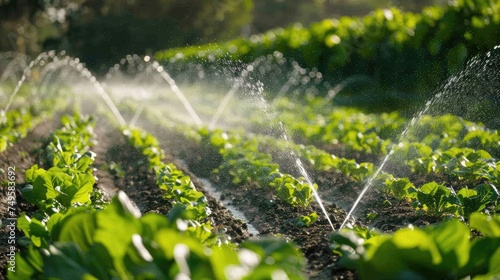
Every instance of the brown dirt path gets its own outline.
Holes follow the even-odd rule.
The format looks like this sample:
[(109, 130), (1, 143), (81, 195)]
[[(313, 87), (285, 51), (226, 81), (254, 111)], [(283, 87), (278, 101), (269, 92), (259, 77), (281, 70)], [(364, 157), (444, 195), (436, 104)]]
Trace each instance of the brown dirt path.
[[(139, 152), (127, 143), (120, 131), (109, 124), (105, 120), (101, 120), (97, 123), (95, 131), (98, 143), (92, 150), (97, 154), (95, 164), (97, 168), (96, 175), (99, 179), (97, 183), (97, 187), (111, 195), (115, 194), (119, 189), (125, 191), (143, 213), (153, 212), (154, 213), (167, 214), (172, 207), (171, 203), (162, 197), (163, 191), (156, 185), (154, 172), (149, 170), (147, 159)], [(167, 149), (164, 162), (168, 163), (172, 163), (189, 176), (197, 189), (205, 194), (208, 202), (208, 206), (211, 210), (211, 214), (208, 218), (214, 228), (215, 233), (228, 235), (233, 241), (238, 243), (243, 241), (249, 237), (246, 224), (234, 217), (231, 212), (224, 207), (212, 196), (207, 191), (202, 184), (193, 173), (183, 167), (171, 153), (170, 155)], [(110, 174), (106, 168), (112, 163), (117, 163), (124, 172), (125, 176), (122, 177)]]

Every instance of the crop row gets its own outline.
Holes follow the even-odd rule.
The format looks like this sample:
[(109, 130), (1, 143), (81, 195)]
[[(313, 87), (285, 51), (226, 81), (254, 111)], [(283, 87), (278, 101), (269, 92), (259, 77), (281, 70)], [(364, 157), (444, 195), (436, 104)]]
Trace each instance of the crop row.
[(36, 105), (32, 105), (27, 108), (23, 107), (12, 109), (6, 112), (4, 110), (0, 110), (0, 154), (9, 147), (26, 137), (27, 133), (39, 123), (41, 123), (45, 117), (49, 117), (63, 107), (63, 103), (52, 99), (41, 101)]
[[(396, 160), (406, 159), (406, 164), (411, 167), (414, 175), (424, 177), (429, 173), (435, 174), (428, 182), (417, 187), (407, 178), (398, 178), (391, 174), (382, 171), (374, 180), (384, 193), (400, 199), (409, 201), (415, 209), (437, 218), (442, 218), (444, 214), (468, 218), (471, 213), (478, 211), (488, 211), (499, 212), (500, 198), (497, 187), (500, 186), (500, 161), (496, 162), (486, 151), (482, 150), (477, 151), (469, 148), (451, 148), (443, 152), (438, 151), (434, 154), (429, 154), (425, 157), (419, 157), (410, 149), (421, 148), (424, 144), (417, 143), (413, 146), (407, 145), (398, 146), (393, 155), (396, 161), (391, 161), (393, 165), (404, 163)], [(363, 163), (359, 164), (354, 160), (339, 158), (313, 146), (303, 146), (267, 136), (258, 136), (259, 142), (281, 150), (292, 149), (298, 155), (309, 162), (312, 167), (318, 171), (334, 170), (352, 178), (360, 183), (373, 174), (373, 167), (371, 163)], [(450, 182), (459, 182), (454, 187)], [(438, 177), (439, 173), (446, 177)]]
[(0, 152), (5, 151), (8, 147), (10, 145), (15, 143), (19, 140), (25, 137), (28, 131), (32, 128), (33, 124), (31, 114), (25, 110), (12, 110), (7, 112), (6, 115), (2, 110), (2, 114), (0, 117)]
[(165, 189), (167, 197), (174, 201), (174, 210), (166, 216), (155, 214), (142, 215), (122, 191), (109, 204), (102, 202), (92, 189), (95, 179), (92, 174), (93, 153), (89, 150), (93, 143), (93, 119), (76, 115), (72, 117), (62, 117), (63, 128), (55, 132), (46, 150), (53, 166), (46, 171), (35, 165), (26, 172), (26, 179), (29, 184), (21, 191), (26, 200), (38, 206), (38, 210), (29, 218), (24, 212), (18, 220), (18, 226), (26, 235), (22, 243), (29, 248), (17, 256), (18, 264), (15, 272), (9, 271), (9, 279), (29, 279), (35, 277), (86, 279), (142, 278), (149, 279), (161, 279), (185, 277), (195, 278), (226, 279), (232, 277), (270, 277), (274, 275), (285, 275), (292, 279), (302, 279), (303, 258), (294, 245), (283, 240), (267, 239), (245, 242), (238, 247), (233, 244), (220, 244), (209, 241), (215, 238), (205, 227), (200, 226), (196, 229), (190, 219), (199, 218), (200, 213), (190, 208), (200, 204), (199, 199), (187, 201), (193, 197), (178, 194), (185, 191), (196, 191), (192, 188), (188, 190), (178, 187), (185, 184), (192, 186), (188, 178), (172, 165), (154, 165), (154, 158), (161, 160), (162, 150), (156, 150), (155, 139), (137, 130), (128, 131), (128, 138), (150, 161), (151, 166), (158, 174), (158, 184)]
[(295, 144), (293, 142), (265, 135), (254, 135), (255, 138), (260, 145), (260, 146), (269, 147), (278, 151), (285, 151), (290, 150), (310, 165), (315, 171), (331, 171), (338, 172), (353, 179), (355, 181), (360, 182), (366, 179), (373, 174), (373, 164), (369, 162), (363, 162), (359, 163), (352, 159), (343, 158), (329, 153), (312, 145)]
[[(366, 114), (354, 110), (338, 108), (334, 109), (318, 101), (305, 106), (282, 99), (277, 101), (277, 119), (288, 127), (295, 140), (308, 145), (299, 145), (270, 136), (256, 135), (259, 142), (279, 150), (291, 149), (317, 171), (335, 170), (360, 182), (373, 175), (373, 164), (369, 162), (358, 163), (354, 160), (338, 157), (314, 146), (329, 148), (334, 145), (343, 153), (353, 156), (358, 152), (366, 154), (375, 153), (378, 157), (387, 156), (386, 168), (370, 183), (381, 189), (385, 194), (410, 202), (416, 210), (441, 219), (445, 214), (466, 217), (476, 211), (498, 211), (499, 198), (498, 191), (500, 175), (498, 157), (500, 138), (498, 131), (487, 129), (482, 125), (451, 115), (433, 116), (423, 115), (406, 130), (402, 141), (396, 138), (402, 131), (407, 122), (396, 114)], [(254, 130), (261, 130), (263, 126), (255, 121)]]
[[(435, 151), (424, 143), (404, 141), (395, 147), (387, 161), (388, 169), (383, 171), (369, 183), (386, 194), (408, 202), (420, 213), (441, 219), (448, 215), (467, 218), (475, 211), (498, 211), (499, 199), (498, 192), (499, 164), (487, 151), (468, 148), (451, 148), (441, 151), (438, 144)], [(198, 132), (193, 132), (199, 143), (210, 143), (222, 157), (222, 163), (216, 171), (220, 176), (228, 175), (233, 184), (253, 182), (261, 186), (268, 186), (274, 188), (279, 185), (272, 182), (275, 178), (271, 174), (279, 168), (270, 154), (278, 152), (287, 153), (292, 152), (306, 163), (314, 170), (321, 172), (338, 172), (363, 185), (374, 172), (373, 162), (359, 162), (355, 160), (337, 156), (312, 145), (296, 144), (292, 141), (260, 134), (242, 134), (237, 131), (208, 131), (203, 129)], [(339, 109), (329, 113), (322, 106), (315, 116), (307, 109), (294, 111), (321, 118), (321, 114), (331, 115), (339, 120), (331, 126), (343, 126), (339, 123), (340, 115), (351, 121), (345, 121), (345, 126), (350, 127), (349, 131), (361, 131), (382, 132), (392, 146), (391, 135), (401, 130), (405, 120), (395, 114), (367, 115), (354, 111)], [(449, 138), (440, 145), (445, 149), (452, 143), (467, 145), (471, 140), (458, 140), (467, 135), (475, 135), (479, 131), (484, 135), (497, 136), (497, 131), (490, 131), (479, 125), (454, 116), (446, 115), (433, 118), (424, 115), (423, 121), (416, 130), (425, 129), (428, 140), (438, 131)], [(300, 191), (293, 189), (278, 196), (293, 205), (298, 205), (293, 201), (302, 201), (291, 196), (299, 193), (299, 198), (311, 196), (301, 196)], [(415, 131), (409, 130), (408, 139), (418, 141)], [(451, 119), (458, 121), (447, 129), (443, 124)], [(303, 142), (316, 144), (315, 138), (309, 139), (297, 137)], [(306, 122), (295, 121), (294, 125), (306, 127)], [(282, 116), (293, 110), (289, 109), (278, 116)], [(432, 131), (425, 128), (430, 125), (434, 126)], [(488, 147), (492, 147), (493, 143), (487, 141)], [(183, 126), (184, 133), (189, 129)], [(276, 193), (280, 193), (280, 189), (275, 189)], [(477, 138), (476, 143), (482, 143)], [(283, 102), (282, 106), (289, 106)]]
[[(341, 144), (348, 153), (359, 152), (378, 156), (387, 154), (389, 150), (391, 142), (394, 141), (395, 134), (402, 130), (406, 120), (396, 113), (366, 114), (354, 109), (344, 108), (335, 108), (321, 100), (317, 99), (310, 101), (306, 104), (301, 104), (284, 98), (273, 101), (277, 112), (277, 114), (273, 122), (282, 122), (294, 140), (301, 143), (319, 146), (325, 146)], [(255, 117), (253, 122), (254, 130), (261, 130), (268, 124), (263, 124)]]
[[(353, 109), (335, 108), (320, 101), (307, 102), (307, 106), (292, 102), (286, 99), (276, 100), (276, 109), (279, 113), (275, 118), (283, 122), (295, 140), (301, 143), (324, 146), (341, 144), (347, 152), (359, 152), (379, 156), (387, 155), (395, 144), (402, 142), (420, 143), (428, 146), (433, 150), (439, 149), (444, 150), (454, 147), (469, 147), (477, 150), (481, 149), (485, 150), (497, 158), (500, 156), (498, 146), (500, 142), (500, 136), (498, 131), (489, 129), (479, 123), (475, 123), (456, 116), (447, 114), (439, 116), (422, 115), (415, 120), (413, 125), (409, 125), (407, 121), (397, 113), (367, 114)], [(408, 126), (404, 139), (398, 139), (406, 126)], [(255, 129), (263, 129), (262, 124), (254, 121)]]
[[(489, 51), (499, 42), (500, 11), (498, 2), (481, 0), (450, 2), (443, 7), (427, 7), (420, 13), (404, 12), (396, 8), (377, 10), (362, 18), (350, 17), (342, 17), (338, 19), (328, 19), (312, 24), (307, 28), (297, 24), (284, 29), (279, 28), (246, 38), (241, 38), (222, 43), (165, 50), (156, 54), (156, 59), (171, 63), (176, 60), (187, 61), (213, 61), (228, 57), (235, 61), (252, 62), (261, 56), (265, 56), (276, 51), (283, 53), (285, 57), (292, 57), (302, 66), (311, 69), (316, 68), (321, 72), (330, 75), (339, 82), (348, 77), (362, 74), (375, 78), (380, 84), (406, 91), (427, 91), (429, 84), (436, 85), (461, 68), (467, 59), (475, 55)], [(396, 82), (394, 75), (399, 77)]]
[(156, 185), (165, 192), (164, 198), (170, 201), (174, 205), (180, 205), (185, 213), (190, 212), (194, 220), (200, 220), (207, 217), (211, 212), (207, 205), (207, 200), (203, 193), (197, 190), (189, 177), (180, 170), (174, 164), (167, 164), (163, 163), (164, 156), (164, 152), (159, 145), (158, 141), (155, 137), (148, 133), (139, 129), (136, 128), (132, 129), (126, 129), (122, 132), (126, 137), (131, 145), (142, 153), (148, 160), (150, 169), (156, 173)]
[[(50, 266), (50, 262), (60, 257), (53, 251), (47, 251), (55, 242), (65, 240), (61, 236), (65, 221), (75, 213), (89, 211), (100, 207), (104, 204), (99, 193), (92, 190), (96, 179), (93, 175), (92, 165), (95, 155), (89, 150), (93, 143), (93, 131), (94, 123), (93, 119), (75, 114), (74, 117), (65, 116), (61, 117), (62, 128), (53, 133), (50, 144), (45, 148), (46, 159), (52, 166), (47, 170), (34, 165), (26, 171), (26, 180), (27, 184), (21, 191), (27, 201), (37, 206), (38, 210), (29, 217), (26, 213), (22, 213), (17, 222), (19, 229), (25, 233), (24, 241), (29, 245), (29, 250), (18, 257), (19, 263), (18, 271), (9, 270), (9, 279), (26, 279), (44, 273), (44, 265)], [(42, 251), (46, 258), (42, 259)]]
[[(189, 271), (194, 274), (186, 274), (192, 278), (201, 277), (195, 274), (201, 272), (201, 267), (207, 268), (211, 275), (207, 276), (207, 271), (203, 272), (203, 276), (215, 279), (225, 279), (233, 277), (235, 272), (240, 277), (269, 277), (276, 274), (285, 275), (291, 279), (299, 279), (303, 277), (301, 269), (304, 263), (301, 255), (294, 245), (277, 239), (262, 239), (258, 241), (247, 241), (238, 246), (227, 242), (223, 244), (215, 240), (218, 238), (210, 232), (211, 224), (203, 220), (212, 213), (207, 206), (207, 200), (201, 191), (197, 191), (189, 177), (172, 164), (163, 163), (164, 153), (155, 137), (144, 131), (136, 129), (125, 129), (123, 132), (130, 144), (140, 151), (148, 158), (150, 169), (156, 172), (156, 182), (159, 188), (165, 191), (164, 198), (170, 201), (175, 207), (166, 215), (170, 219), (175, 220), (180, 231), (189, 231), (200, 245), (204, 246), (204, 256), (194, 262), (189, 262)], [(201, 251), (193, 244), (189, 244), (189, 250)]]
[[(498, 132), (451, 115), (434, 117), (424, 116), (407, 133), (404, 141), (397, 143), (395, 137), (404, 129), (405, 120), (395, 114), (371, 115), (340, 109), (301, 110), (296, 103), (293, 108), (295, 123), (300, 125), (301, 114), (308, 114), (311, 118), (323, 119), (324, 127), (335, 121), (326, 118), (337, 114), (338, 121), (332, 127), (338, 126), (343, 117), (350, 120), (342, 123), (353, 131), (359, 130), (365, 133), (373, 133), (389, 143), (387, 147), (394, 146), (392, 152), (387, 148), (380, 156), (389, 155), (388, 170), (395, 170), (396, 174), (382, 172), (372, 182), (386, 194), (406, 201), (425, 217), (433, 216), (439, 223), (431, 227), (417, 229), (412, 227), (400, 230), (393, 234), (382, 234), (358, 228), (333, 235), (332, 240), (337, 247), (335, 251), (343, 256), (342, 263), (349, 268), (358, 270), (363, 277), (380, 275), (380, 279), (439, 276), (452, 278), (472, 276), (482, 280), (497, 274), (498, 254), (498, 214), (499, 197), (498, 192), (499, 164), (491, 153), (499, 153), (495, 148)], [(216, 149), (222, 159), (217, 175), (226, 176), (236, 185), (248, 182), (272, 187), (272, 170), (280, 170), (269, 154), (269, 150), (292, 151), (317, 171), (336, 170), (361, 183), (373, 174), (373, 164), (338, 157), (314, 146), (318, 142), (316, 138), (294, 137), (307, 145), (301, 145), (276, 137), (235, 131), (223, 132), (219, 130), (192, 129), (183, 125), (182, 132), (192, 137), (199, 143), (205, 143)], [(387, 264), (387, 255), (396, 255), (395, 267)], [(356, 150), (347, 147), (349, 156)], [(409, 176), (398, 178), (395, 174)], [(471, 225), (465, 226), (464, 221)], [(342, 139), (338, 144), (344, 144)]]
[(279, 165), (273, 162), (272, 157), (268, 154), (259, 152), (258, 143), (255, 139), (244, 139), (241, 135), (236, 133), (232, 134), (218, 130), (210, 131), (205, 129), (197, 130), (201, 137), (201, 143), (209, 143), (213, 148), (217, 149), (222, 158), (222, 163), (214, 172), (220, 176), (229, 176), (233, 184), (237, 185), (247, 183), (254, 183), (261, 187), (270, 187), (275, 193), (278, 198), (291, 205), (297, 207), (307, 207), (313, 199), (313, 188), (318, 189), (316, 184), (311, 185), (303, 178), (297, 178), (279, 171)]

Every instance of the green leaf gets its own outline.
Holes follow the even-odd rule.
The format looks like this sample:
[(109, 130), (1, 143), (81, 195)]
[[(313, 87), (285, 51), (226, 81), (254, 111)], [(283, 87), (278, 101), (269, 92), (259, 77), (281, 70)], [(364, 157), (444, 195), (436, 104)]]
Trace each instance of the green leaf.
[(46, 226), (39, 220), (35, 218), (30, 218), (23, 212), (17, 220), (17, 224), (18, 228), (22, 230), (27, 237), (29, 237), (33, 245), (37, 247), (47, 246), (48, 239), (50, 238), (49, 232)]
[(451, 191), (446, 187), (435, 182), (430, 182), (422, 186), (417, 193), (417, 198), (420, 203), (425, 206), (430, 214), (434, 216), (438, 217), (447, 212), (451, 213), (455, 213), (458, 206), (450, 203), (450, 197)]
[(91, 153), (88, 152), (82, 156), (77, 160), (75, 168), (79, 171), (82, 172), (89, 173), (89, 168), (92, 163), (93, 165), (94, 160), (92, 156), (92, 154), (95, 156), (95, 154)]
[(72, 180), (71, 176), (57, 169), (51, 169), (44, 173), (39, 175), (35, 180), (33, 184), (33, 193), (35, 198), (39, 201), (46, 200), (51, 198), (55, 198), (62, 204), (67, 207), (71, 206), (70, 205), (70, 199), (65, 193), (61, 192), (67, 188), (72, 186)]
[(8, 271), (7, 272), (8, 279), (22, 280), (29, 279), (34, 279), (34, 276), (40, 274), (43, 270), (44, 263), (43, 258), (41, 254), (37, 248), (33, 246), (30, 246), (26, 254), (22, 255), (16, 252), (16, 272)]
[[(145, 239), (138, 235), (134, 235), (132, 244), (124, 258), (124, 267), (134, 278), (143, 279), (164, 279), (169, 278), (164, 274), (165, 266), (169, 267), (163, 258), (155, 254), (157, 250), (149, 239)], [(156, 259), (152, 256), (155, 255)]]
[(389, 192), (397, 198), (399, 199), (403, 199), (408, 196), (408, 190), (413, 187), (414, 187), (412, 183), (410, 182), (408, 178), (399, 178), (395, 179), (390, 179), (386, 180), (386, 185), (389, 190)]
[(496, 238), (500, 237), (500, 215), (490, 216), (480, 213), (476, 213), (471, 214), (469, 223), (471, 228), (474, 228), (488, 237), (496, 237)]
[(295, 222), (295, 225), (299, 227), (304, 227), (304, 226), (308, 227), (318, 219), (318, 216), (316, 212), (312, 212), (311, 214), (298, 217)]
[(451, 220), (451, 221), (443, 223), (431, 229), (430, 234), (434, 240), (438, 248), (443, 259), (443, 261), (439, 266), (447, 270), (452, 271), (456, 270), (466, 265), (469, 260), (469, 256), (468, 253), (470, 249), (469, 236), (469, 228), (457, 220)]
[[(142, 231), (141, 236), (146, 237), (151, 239), (153, 238), (155, 233), (164, 228), (168, 228), (170, 224), (166, 217), (162, 215), (151, 213), (149, 213), (140, 218), (140, 219), (142, 226)], [(176, 219), (172, 219), (173, 222)]]
[(36, 164), (32, 166), (25, 172), (25, 179), (27, 183), (33, 183), (38, 176), (46, 172), (44, 169), (40, 168), (39, 169), (37, 164)]
[(493, 276), (498, 277), (500, 276), (500, 247), (497, 247), (496, 251), (495, 252), (491, 257), (489, 263), (489, 269), (488, 273)]
[(35, 204), (37, 203), (37, 199), (33, 191), (33, 185), (29, 184), (25, 185), (21, 190), (22, 196), (29, 202), (33, 204)]
[(235, 266), (239, 265), (238, 256), (237, 251), (236, 251), (226, 246), (222, 246), (216, 247), (211, 248), (211, 253), (210, 262), (213, 269), (213, 274), (214, 272), (215, 279), (228, 279), (232, 277), (231, 272), (228, 268), (231, 266)]
[(94, 244), (87, 253), (88, 265), (89, 268), (95, 276), (99, 279), (115, 279), (118, 274), (119, 273), (115, 271), (116, 269), (113, 259), (107, 249), (101, 244)]
[(53, 236), (53, 240), (64, 242), (72, 242), (76, 244), (81, 250), (85, 252), (89, 250), (92, 245), (96, 242), (96, 233), (98, 225), (94, 214), (82, 212), (72, 215), (63, 221), (61, 223), (60, 229), (57, 235)]
[(487, 274), (491, 257), (500, 246), (500, 239), (486, 238), (480, 238), (475, 240), (471, 243), (471, 247), (469, 255), (469, 260), (468, 264), (464, 267), (460, 269), (459, 274), (463, 277), (470, 275), (476, 275)]
[[(292, 243), (287, 242), (283, 240), (272, 238), (265, 238), (260, 240), (250, 241), (245, 241), (240, 247), (248, 249), (259, 256), (257, 265), (255, 271), (255, 276), (259, 275), (261, 269), (265, 269), (269, 271), (275, 271), (282, 270), (291, 279), (303, 279), (304, 277), (302, 272), (305, 265), (305, 261), (297, 247)], [(253, 274), (249, 274), (246, 279), (256, 279)], [(246, 260), (240, 256), (240, 259), (242, 263)], [(254, 263), (254, 260), (249, 259), (249, 263)], [(241, 249), (239, 255), (242, 255)]]
[(95, 183), (95, 179), (93, 175), (86, 173), (82, 173), (78, 174), (75, 174), (72, 181), (75, 187), (75, 188), (72, 192), (68, 192), (68, 195), (71, 199), (71, 204), (77, 203), (86, 204), (90, 204), (90, 194), (93, 190), (93, 186)]
[(360, 260), (359, 267), (361, 278), (372, 279), (425, 279), (431, 277), (437, 277), (446, 275), (446, 272), (439, 272), (436, 268), (443, 260), (436, 245), (430, 236), (420, 229), (415, 229), (406, 228), (397, 231), (394, 235), (389, 238), (385, 237), (374, 237), (381, 241), (368, 248), (365, 257)]
[(72, 243), (54, 243), (54, 245), (50, 245), (48, 250), (49, 254), (44, 256), (44, 270), (43, 272), (45, 277), (51, 277), (61, 279), (98, 279), (93, 277), (87, 267), (88, 260), (84, 254), (76, 244)]
[(113, 258), (118, 259), (123, 257), (132, 241), (132, 235), (141, 233), (141, 224), (137, 216), (135, 216), (129, 212), (128, 206), (124, 206), (117, 196), (109, 206), (96, 214), (94, 219), (95, 227), (95, 231), (93, 235), (94, 239), (94, 242), (103, 244), (110, 253)]

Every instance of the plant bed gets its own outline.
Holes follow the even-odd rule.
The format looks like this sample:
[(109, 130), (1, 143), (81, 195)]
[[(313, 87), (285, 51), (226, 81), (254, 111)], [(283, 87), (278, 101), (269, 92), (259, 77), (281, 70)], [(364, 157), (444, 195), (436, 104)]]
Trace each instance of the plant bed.
[[(498, 207), (497, 198), (488, 186), (498, 183), (498, 162), (478, 144), (476, 150), (466, 147), (470, 140), (459, 138), (468, 133), (465, 126), (461, 134), (447, 134), (457, 139), (452, 142), (444, 137), (429, 137), (423, 140), (415, 139), (398, 145), (395, 153), (403, 157), (393, 157), (382, 172), (373, 178), (378, 163), (374, 153), (369, 153), (368, 162), (358, 162), (360, 152), (352, 151), (346, 152), (343, 158), (321, 149), (322, 145), (312, 141), (309, 146), (300, 145), (281, 137), (244, 132), (240, 130), (209, 130), (205, 128), (147, 122), (141, 122), (147, 130), (117, 127), (100, 115), (93, 115), (97, 127), (63, 135), (82, 135), (82, 140), (92, 130), (94, 139), (82, 149), (68, 148), (68, 155), (78, 160), (82, 155), (95, 153), (91, 168), (83, 167), (84, 173), (92, 172), (99, 179), (94, 186), (103, 190), (111, 196), (121, 190), (125, 192), (148, 219), (184, 219), (194, 226), (191, 232), (205, 237), (200, 239), (200, 246), (208, 246), (202, 242), (211, 241), (210, 246), (229, 246), (236, 251), (244, 246), (265, 240), (267, 236), (278, 237), (277, 245), (286, 240), (297, 246), (307, 263), (302, 271), (310, 279), (355, 279), (366, 272), (363, 264), (344, 267), (346, 253), (333, 250), (342, 236), (350, 231), (338, 232), (358, 193), (369, 183), (372, 187), (355, 212), (358, 238), (363, 239), (361, 228), (368, 226), (378, 228), (388, 241), (394, 232), (437, 225), (450, 218), (457, 220), (461, 217), (467, 226), (468, 213), (486, 210), (494, 213)], [(30, 160), (24, 169), (34, 164), (48, 170), (46, 155), (15, 147), (13, 151), (20, 160), (26, 152), (37, 160)], [(333, 230), (319, 206), (314, 200), (307, 181), (302, 177), (306, 172), (326, 205), (326, 211), (333, 224)], [(493, 144), (496, 132), (484, 131), (478, 126), (479, 131), (493, 140), (481, 144), (491, 153), (495, 152)], [(238, 219), (223, 204), (243, 213), (249, 224)], [(30, 215), (35, 209), (27, 204), (21, 210)], [(360, 141), (378, 151), (378, 143)], [(114, 213), (105, 206), (91, 210)], [(485, 231), (482, 227), (472, 238), (482, 237)], [(248, 234), (250, 226), (255, 227), (259, 235)], [(81, 205), (75, 204), (66, 207), (95, 207), (90, 204)], [(450, 143), (459, 143), (459, 148), (450, 147)], [(217, 200), (211, 189), (219, 191)], [(115, 198), (112, 207), (120, 207)], [(150, 238), (152, 232), (141, 232)], [(52, 138), (51, 147), (58, 145)], [(154, 131), (158, 139), (147, 132)], [(349, 146), (356, 147), (359, 143), (353, 142)], [(71, 140), (76, 146), (79, 141)], [(368, 258), (357, 251), (362, 258)]]
[[(25, 184), (24, 177), (24, 172), (34, 164), (44, 165), (44, 161), (41, 150), (46, 144), (50, 136), (50, 132), (60, 125), (59, 117), (55, 116), (40, 123), (35, 127), (20, 141), (0, 154), (0, 158), (2, 173), (2, 186), (0, 195), (1, 199), (0, 208), (0, 220), (3, 222), (0, 233), (1, 238), (0, 240), (1, 260), (0, 258), (1, 279), (6, 278), (7, 254), (10, 246), (8, 242), (8, 228), (6, 227), (9, 211), (13, 208), (13, 217), (19, 217), (20, 213), (24, 211), (29, 213), (35, 211), (35, 207), (27, 202), (23, 197), (20, 190)], [(15, 167), (16, 178), (15, 179), (16, 187), (15, 196), (16, 200), (14, 205), (8, 204), (8, 189), (7, 178), (9, 167)], [(16, 229), (16, 238), (22, 236), (22, 232)], [(19, 245), (15, 248), (19, 249)]]

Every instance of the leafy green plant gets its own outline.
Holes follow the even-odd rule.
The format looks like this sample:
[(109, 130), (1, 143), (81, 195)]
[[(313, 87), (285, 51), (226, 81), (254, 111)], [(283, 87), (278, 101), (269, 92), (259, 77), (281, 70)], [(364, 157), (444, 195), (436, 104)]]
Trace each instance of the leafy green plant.
[(350, 177), (356, 181), (361, 181), (369, 177), (373, 172), (373, 164), (368, 162), (358, 163), (353, 159), (342, 158), (317, 148), (312, 145), (304, 146), (306, 145), (300, 145), (287, 141), (268, 136), (260, 135), (256, 135), (259, 143), (263, 145), (282, 150), (291, 149), (305, 161), (311, 165), (315, 170), (322, 171), (336, 170), (345, 175)]
[(162, 161), (164, 158), (164, 153), (159, 146), (157, 139), (152, 135), (138, 129), (124, 129), (123, 133), (131, 144), (137, 149), (145, 156), (148, 158), (149, 165), (150, 169), (162, 165)]
[(272, 159), (270, 155), (261, 153), (256, 153), (246, 149), (242, 148), (240, 149), (225, 149), (222, 153), (224, 161), (218, 168), (216, 172), (220, 173), (224, 171), (228, 172), (231, 177), (234, 184), (250, 182), (255, 182), (263, 186), (269, 185), (269, 174), (278, 170), (278, 165), (271, 162)]
[(124, 129), (123, 134), (132, 146), (137, 149), (147, 158), (150, 170), (155, 170), (156, 178), (156, 183), (160, 189), (165, 191), (164, 197), (174, 205), (182, 205), (183, 211), (191, 213), (189, 216), (196, 221), (206, 217), (210, 214), (210, 210), (207, 206), (207, 200), (203, 193), (197, 190), (189, 177), (172, 164), (163, 164), (164, 152), (161, 148), (157, 139), (152, 135), (135, 127), (134, 129)]
[(404, 199), (409, 200), (411, 196), (411, 194), (415, 193), (416, 190), (414, 186), (410, 181), (408, 178), (395, 178), (391, 176), (391, 178), (387, 179), (386, 179), (385, 183), (386, 189), (387, 187), (386, 192), (392, 195), (397, 198), (402, 200)]
[(26, 186), (20, 191), (24, 198), (29, 202), (37, 206), (38, 210), (29, 217), (23, 212), (18, 219), (18, 228), (24, 232), (26, 237), (34, 246), (47, 248), (52, 236), (52, 231), (63, 218), (80, 208), (86, 211), (90, 208), (80, 206), (93, 206), (89, 209), (102, 208), (105, 203), (102, 198), (93, 188), (96, 179), (93, 175), (92, 165), (95, 158), (95, 154), (87, 150), (92, 141), (92, 130), (93, 122), (91, 118), (83, 117), (76, 113), (72, 117), (62, 116), (63, 128), (55, 131), (51, 142), (45, 149), (51, 151), (53, 167), (47, 170), (40, 168), (36, 164), (30, 167), (25, 173)]
[(312, 188), (317, 189), (316, 183), (311, 186), (306, 182), (304, 178), (297, 179), (289, 175), (276, 172), (269, 175), (274, 179), (270, 182), (269, 186), (276, 190), (274, 191), (278, 197), (294, 206), (307, 207), (314, 198)]
[(461, 215), (465, 217), (469, 217), (473, 213), (482, 211), (488, 206), (494, 207), (498, 204), (499, 196), (498, 190), (494, 186), (490, 184), (483, 184), (478, 186), (473, 189), (463, 188), (457, 193), (457, 198), (459, 199), (461, 207)]
[(457, 203), (457, 198), (452, 194), (451, 190), (444, 186), (435, 182), (431, 182), (426, 184), (419, 188), (416, 195), (417, 199), (420, 204), (422, 209), (431, 215), (436, 217), (440, 217), (446, 213), (456, 213), (459, 207)]
[(34, 117), (28, 110), (23, 108), (18, 110), (11, 110), (6, 113), (2, 110), (0, 113), (0, 153), (6, 150), (8, 147), (10, 145), (25, 137), (30, 129), (33, 127), (35, 122)]
[(195, 213), (193, 219), (198, 220), (205, 217), (211, 213), (207, 206), (207, 200), (203, 193), (196, 190), (190, 178), (171, 164), (163, 165), (157, 169), (156, 174), (157, 178), (156, 181), (159, 188), (165, 191), (164, 197), (174, 204), (181, 204), (185, 206), (185, 211), (191, 211)]
[(90, 204), (90, 193), (92, 192), (95, 179), (92, 173), (83, 172), (68, 174), (68, 171), (57, 167), (53, 167), (46, 171), (35, 165), (26, 171), (26, 181), (33, 185), (29, 185), (23, 193), (28, 201), (37, 205), (41, 210), (49, 206), (45, 203), (51, 199), (57, 200), (62, 206), (67, 208), (74, 204)]
[(318, 220), (318, 214), (315, 212), (313, 212), (308, 215), (301, 216), (296, 219), (295, 224), (298, 227), (308, 227)]
[(16, 272), (9, 271), (9, 279), (55, 278), (96, 279), (131, 278), (146, 278), (151, 279), (183, 277), (221, 279), (233, 277), (238, 273), (241, 277), (260, 278), (267, 278), (278, 274), (285, 275), (290, 279), (304, 279), (301, 269), (304, 267), (304, 260), (294, 245), (278, 239), (264, 239), (257, 241), (246, 241), (238, 251), (225, 245), (212, 247), (202, 245), (196, 234), (186, 229), (182, 220), (173, 220), (155, 213), (142, 216), (130, 207), (131, 203), (122, 191), (105, 210), (100, 211), (76, 213), (61, 221), (57, 232), (53, 234), (53, 240), (47, 249), (41, 250), (31, 247), (25, 252), (17, 254), (18, 268)]
[[(270, 187), (274, 189), (277, 197), (293, 206), (306, 207), (313, 199), (313, 188), (317, 189), (317, 185), (310, 186), (303, 178), (297, 178), (279, 171), (279, 165), (272, 162), (272, 157), (268, 154), (259, 151), (259, 144), (256, 139), (250, 140), (237, 137), (218, 130), (210, 133), (210, 144), (216, 146), (223, 158), (223, 162), (214, 172), (220, 175), (226, 173), (232, 178), (232, 183), (235, 184), (252, 182), (262, 187)], [(202, 130), (199, 134), (208, 132)]]
[[(358, 270), (361, 278), (380, 279), (402, 279), (411, 278), (416, 279), (439, 278), (454, 278), (475, 277), (474, 279), (488, 279), (499, 275), (498, 264), (500, 253), (500, 217), (474, 213), (470, 218), (470, 227), (455, 219), (421, 229), (412, 227), (401, 229), (390, 235), (368, 232), (362, 229), (348, 230), (333, 234), (331, 238), (336, 252), (342, 255), (342, 263)], [(471, 239), (470, 234), (471, 227), (482, 233), (484, 237)]]

